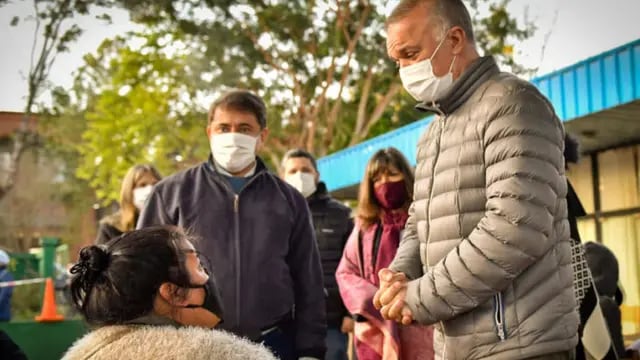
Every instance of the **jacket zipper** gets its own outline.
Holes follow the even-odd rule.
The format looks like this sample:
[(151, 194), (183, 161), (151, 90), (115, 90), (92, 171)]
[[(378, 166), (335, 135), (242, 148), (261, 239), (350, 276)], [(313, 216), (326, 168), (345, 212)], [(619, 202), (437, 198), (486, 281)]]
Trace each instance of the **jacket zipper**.
[(494, 321), (496, 326), (497, 334), (501, 342), (505, 341), (507, 337), (505, 322), (504, 305), (503, 300), (502, 293), (498, 292), (494, 297)]
[(234, 226), (236, 261), (236, 265), (237, 269), (236, 274), (236, 314), (237, 318), (236, 321), (239, 325), (241, 318), (241, 284), (242, 276), (241, 278), (242, 261), (241, 263), (240, 225), (239, 202), (241, 193), (252, 183), (259, 177), (262, 176), (262, 173), (257, 173), (238, 191), (237, 195), (226, 183), (228, 190), (229, 188), (234, 195), (233, 207), (234, 211)]
[(444, 130), (445, 118), (445, 114), (436, 107), (440, 115), (439, 128), (440, 126), (438, 139), (436, 145), (436, 153), (431, 173), (431, 182), (429, 198), (429, 202), (427, 205), (427, 218), (429, 226), (429, 230), (427, 235), (426, 250), (425, 258), (427, 265), (427, 269), (431, 268), (430, 267), (428, 253), (429, 244), (431, 240), (431, 233), (430, 229), (431, 225), (431, 213), (430, 209), (432, 202), (434, 187), (435, 172), (439, 158), (440, 147), (443, 134)]
[(236, 264), (236, 282), (235, 286), (236, 304), (236, 324), (240, 324), (241, 314), (241, 302), (240, 298), (241, 292), (241, 257), (240, 234), (240, 224), (239, 205), (240, 195), (246, 187), (255, 181), (258, 177), (262, 176), (262, 173), (256, 173), (239, 191), (236, 195), (235, 191), (230, 186), (226, 180), (221, 181), (215, 178), (214, 180), (223, 186), (229, 193), (233, 194), (234, 229), (235, 250)]
[(241, 255), (239, 225), (239, 194), (234, 194), (233, 209), (234, 207), (234, 231), (235, 239), (236, 273), (236, 321), (238, 325), (241, 318), (240, 302), (241, 288)]
[[(427, 218), (429, 226), (427, 237), (425, 258), (427, 265), (427, 270), (430, 270), (429, 257), (428, 250), (431, 239), (431, 233), (430, 229), (431, 225), (431, 213), (430, 209), (432, 202), (434, 187), (435, 172), (437, 164), (439, 158), (440, 148), (442, 138), (444, 130), (445, 121), (446, 115), (436, 106), (434, 106), (440, 116), (439, 120), (439, 126), (440, 126), (438, 138), (437, 143), (436, 153), (432, 169), (431, 176), (431, 182), (429, 198), (429, 202), (427, 205)], [(446, 337), (444, 323), (442, 320), (440, 323), (442, 331), (443, 339), (443, 352), (442, 356), (443, 360), (446, 360), (446, 348), (447, 350)]]

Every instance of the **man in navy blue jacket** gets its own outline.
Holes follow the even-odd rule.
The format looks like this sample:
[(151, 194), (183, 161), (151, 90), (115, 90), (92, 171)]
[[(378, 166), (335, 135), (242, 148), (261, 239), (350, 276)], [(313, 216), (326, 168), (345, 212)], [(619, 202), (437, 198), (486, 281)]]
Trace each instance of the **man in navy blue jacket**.
[(169, 224), (180, 226), (200, 238), (196, 246), (201, 253), (209, 259), (223, 298), (224, 316), (222, 328), (267, 345), (282, 359), (324, 358), (326, 327), (322, 272), (319, 255), (307, 202), (301, 194), (269, 171), (256, 153), (263, 147), (268, 131), (266, 124), (266, 109), (262, 100), (251, 92), (235, 90), (216, 100), (209, 111), (207, 131), (213, 153), (204, 163), (164, 179), (156, 185), (138, 221), (138, 228), (152, 225)]

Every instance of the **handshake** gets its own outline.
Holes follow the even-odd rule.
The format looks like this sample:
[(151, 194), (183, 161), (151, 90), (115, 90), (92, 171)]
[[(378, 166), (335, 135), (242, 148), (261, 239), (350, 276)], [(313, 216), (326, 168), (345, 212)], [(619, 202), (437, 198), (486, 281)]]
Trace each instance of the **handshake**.
[(410, 325), (413, 321), (413, 316), (411, 311), (405, 303), (408, 280), (404, 273), (395, 272), (387, 268), (380, 270), (379, 275), (380, 286), (373, 299), (374, 307), (379, 310), (384, 319), (395, 321), (404, 325)]

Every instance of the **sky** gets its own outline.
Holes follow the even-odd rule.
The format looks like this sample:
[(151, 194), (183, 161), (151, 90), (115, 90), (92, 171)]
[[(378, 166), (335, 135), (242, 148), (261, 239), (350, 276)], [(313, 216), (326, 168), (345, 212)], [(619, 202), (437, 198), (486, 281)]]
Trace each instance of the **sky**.
[[(530, 68), (538, 68), (538, 75), (543, 75), (640, 38), (640, 0), (511, 0), (509, 8), (513, 15), (523, 19), (528, 12), (528, 18), (536, 23), (538, 28), (534, 36), (526, 41), (514, 45), (516, 61)], [(31, 45), (33, 40), (33, 22), (23, 22), (14, 28), (9, 25), (12, 17), (16, 15), (24, 16), (32, 14), (32, 0), (14, 0), (0, 9), (0, 84), (0, 111), (23, 111), (27, 87), (24, 77), (29, 67)], [(81, 65), (83, 55), (94, 51), (103, 39), (124, 33), (135, 28), (124, 11), (111, 11), (113, 24), (105, 24), (90, 16), (79, 18), (79, 25), (86, 31), (78, 42), (73, 44), (70, 52), (59, 55), (52, 70), (50, 78), (52, 85), (67, 87), (71, 85), (74, 70)], [(41, 100), (46, 101), (46, 94)]]

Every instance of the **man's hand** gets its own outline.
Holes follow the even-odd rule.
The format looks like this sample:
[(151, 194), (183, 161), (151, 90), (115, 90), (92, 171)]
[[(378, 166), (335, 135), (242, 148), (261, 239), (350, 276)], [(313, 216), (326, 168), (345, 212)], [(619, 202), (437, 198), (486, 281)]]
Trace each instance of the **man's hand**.
[(393, 272), (391, 269), (383, 269), (379, 271), (380, 288), (376, 293), (373, 300), (374, 306), (380, 311), (383, 318), (400, 322), (405, 325), (410, 325), (413, 321), (413, 317), (410, 309), (406, 306), (405, 301), (408, 280), (404, 273)]
[(383, 305), (380, 311), (383, 318), (401, 323), (405, 325), (409, 325), (413, 322), (413, 318), (411, 310), (407, 306), (405, 302), (407, 287), (406, 289), (407, 282), (396, 282), (391, 286), (380, 296), (380, 300)]
[(380, 270), (378, 274), (380, 285), (379, 289), (374, 296), (373, 301), (374, 307), (379, 310), (387, 303), (382, 303), (381, 298), (384, 293), (395, 283), (406, 283), (408, 280), (404, 273), (395, 272), (389, 269), (385, 268)]
[(346, 334), (350, 333), (354, 331), (354, 322), (353, 318), (346, 316), (343, 319), (341, 326), (341, 332), (345, 334)]

